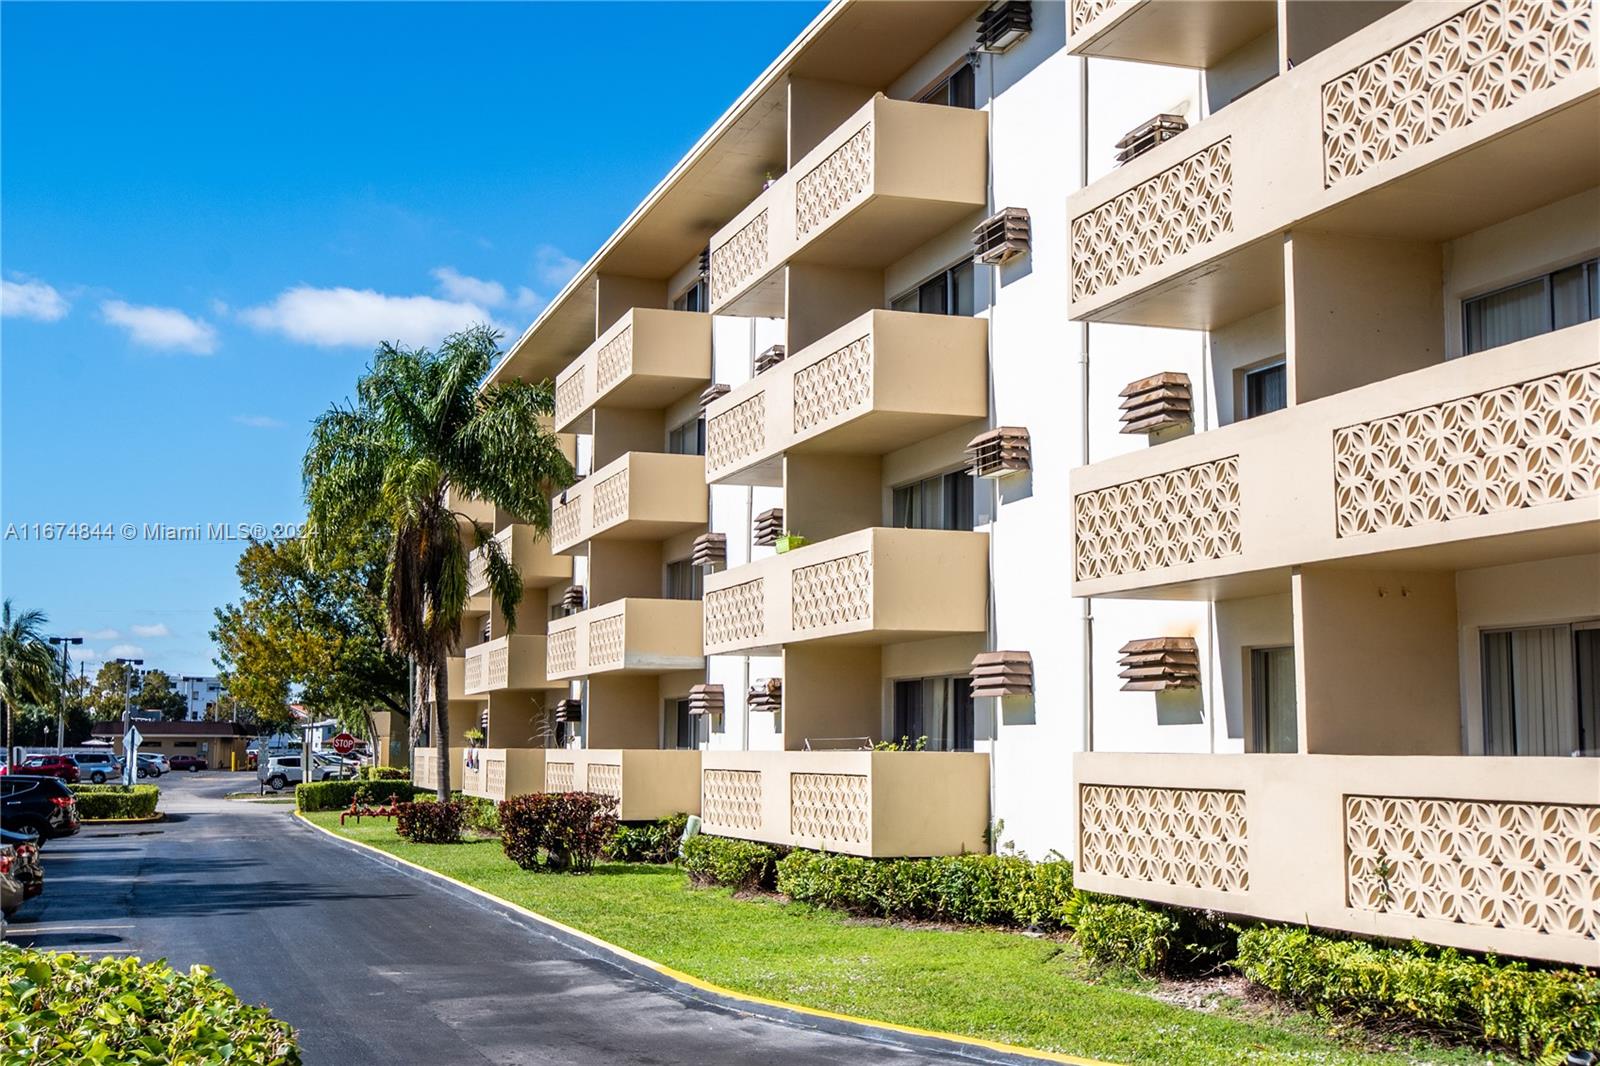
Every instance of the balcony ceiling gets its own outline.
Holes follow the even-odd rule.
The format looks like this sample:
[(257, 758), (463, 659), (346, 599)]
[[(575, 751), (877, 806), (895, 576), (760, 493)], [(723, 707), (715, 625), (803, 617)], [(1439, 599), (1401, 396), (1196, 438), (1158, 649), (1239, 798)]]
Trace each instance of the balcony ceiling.
[[(892, 3), (855, 1), (831, 4), (765, 72), (648, 195), (517, 342), (493, 377), (551, 378), (595, 339), (595, 275), (607, 272), (645, 278), (668, 278), (702, 251), (713, 233), (758, 196), (766, 172), (782, 173), (787, 154), (786, 79), (790, 76), (845, 81), (882, 91), (984, 5), (970, 0), (898, 0)], [(597, 130), (596, 136), (627, 138), (628, 129)], [(655, 122), (652, 112), (642, 108), (638, 122)]]
[(1243, 45), (1275, 29), (1277, 5), (1271, 0), (1148, 0), (1133, 5), (1106, 30), (1075, 50), (1081, 54), (1192, 68), (1208, 68)]

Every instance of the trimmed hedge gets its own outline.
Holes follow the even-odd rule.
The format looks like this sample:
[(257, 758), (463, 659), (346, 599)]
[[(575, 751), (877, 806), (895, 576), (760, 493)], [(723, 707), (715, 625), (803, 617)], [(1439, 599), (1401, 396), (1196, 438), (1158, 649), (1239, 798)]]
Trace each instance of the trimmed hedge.
[(1073, 894), (1071, 863), (1061, 860), (1036, 863), (1015, 855), (968, 855), (913, 859), (872, 859), (796, 850), (777, 863), (777, 890), (799, 901), (881, 917), (1056, 929), (1067, 927)]
[(513, 797), (501, 803), (499, 809), (502, 845), (507, 856), (522, 869), (580, 873), (589, 870), (615, 832), (617, 800), (614, 796), (588, 792), (543, 793)]
[(452, 800), (462, 808), (464, 827), (497, 835), (500, 830), (498, 804), (494, 801), (480, 796), (470, 796), (460, 792), (452, 792)]
[(359, 769), (358, 780), (369, 781), (394, 781), (409, 782), (412, 776), (408, 769), (398, 767), (366, 765)]
[(772, 848), (755, 842), (701, 834), (689, 838), (683, 845), (682, 863), (692, 879), (700, 884), (719, 884), (738, 889), (753, 889), (773, 886), (778, 853)]
[(1240, 933), (1236, 966), (1252, 981), (1301, 1004), (1367, 1018), (1404, 1019), (1463, 1035), (1534, 1058), (1600, 1046), (1600, 975), (1578, 970), (1534, 970), (1524, 963), (1475, 958), (1450, 949), (1437, 949), (1418, 944), (1402, 947), (1317, 935), (1304, 928), (1259, 926)]
[(75, 954), (26, 950), (0, 944), (0, 1038), (0, 1061), (46, 1064), (97, 1062), (185, 1064), (235, 1062), (277, 1066), (297, 1066), (302, 1062), (292, 1028), (262, 1007), (242, 1003), (229, 987), (213, 977), (208, 967), (196, 966), (183, 975), (160, 960), (143, 964), (138, 958), (109, 956), (91, 959)]
[(304, 812), (348, 809), (357, 792), (364, 791), (367, 798), (376, 803), (386, 803), (392, 794), (402, 802), (436, 794), (430, 789), (421, 789), (403, 782), (371, 782), (359, 780), (336, 780), (295, 785), (295, 797), (297, 809)]
[(125, 819), (151, 818), (155, 815), (161, 789), (155, 784), (117, 785), (90, 785), (72, 786), (77, 800), (78, 816), (84, 820)]
[(433, 844), (459, 844), (465, 815), (462, 805), (454, 801), (441, 803), (434, 799), (422, 799), (414, 802), (402, 802), (396, 806), (396, 831), (399, 836), (414, 843)]
[(677, 860), (681, 839), (689, 816), (681, 813), (653, 822), (619, 825), (606, 847), (606, 856), (613, 861), (661, 864), (671, 864)]

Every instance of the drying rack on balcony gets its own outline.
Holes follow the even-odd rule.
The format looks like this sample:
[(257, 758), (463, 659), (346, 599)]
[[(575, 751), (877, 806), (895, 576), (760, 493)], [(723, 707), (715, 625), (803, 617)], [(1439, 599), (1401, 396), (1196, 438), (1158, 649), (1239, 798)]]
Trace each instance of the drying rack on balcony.
[(859, 737), (815, 738), (805, 738), (802, 750), (810, 751), (872, 750), (873, 746), (872, 738), (865, 736)]

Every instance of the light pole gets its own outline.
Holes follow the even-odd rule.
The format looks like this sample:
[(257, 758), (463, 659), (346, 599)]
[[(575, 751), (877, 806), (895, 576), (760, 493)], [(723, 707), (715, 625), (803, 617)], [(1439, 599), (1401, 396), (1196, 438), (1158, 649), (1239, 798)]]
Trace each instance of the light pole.
[[(124, 711), (122, 717), (122, 733), (126, 738), (131, 720), (131, 684), (133, 668), (142, 666), (145, 661), (141, 658), (117, 658), (116, 662), (124, 666)], [(132, 785), (136, 768), (137, 750), (129, 751), (125, 743), (124, 752), (126, 762), (124, 766), (124, 783)]]
[(57, 743), (57, 755), (62, 754), (64, 746), (64, 723), (66, 710), (68, 675), (69, 664), (68, 660), (69, 646), (83, 644), (83, 637), (59, 637), (53, 636), (48, 638), (49, 644), (61, 646), (60, 710), (58, 716)]

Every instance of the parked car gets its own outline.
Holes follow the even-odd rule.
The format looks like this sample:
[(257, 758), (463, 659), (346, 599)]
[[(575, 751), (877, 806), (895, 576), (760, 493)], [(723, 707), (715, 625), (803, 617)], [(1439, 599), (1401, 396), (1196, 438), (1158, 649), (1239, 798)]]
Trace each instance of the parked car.
[(171, 771), (186, 770), (194, 772), (208, 769), (208, 765), (205, 759), (196, 755), (173, 755), (168, 760)]
[[(22, 884), (24, 899), (31, 899), (42, 893), (44, 886), (44, 874), (38, 846), (30, 836), (7, 829), (0, 829), (0, 867)], [(11, 858), (10, 867), (4, 867), (3, 856), (9, 847)]]
[(102, 784), (122, 777), (124, 766), (123, 761), (110, 751), (78, 753), (69, 757), (76, 763), (80, 772), (80, 778), (86, 778), (94, 784)]
[(137, 755), (136, 773), (139, 778), (147, 777), (158, 778), (163, 774), (171, 771), (171, 767), (166, 756), (159, 754), (142, 754)]
[(0, 778), (0, 822), (8, 829), (42, 841), (76, 833), (79, 828), (76, 800), (71, 790), (62, 779), (51, 776), (25, 776), (18, 773)]
[[(304, 780), (300, 755), (271, 756), (257, 771), (258, 782), (277, 791)], [(350, 776), (340, 760), (324, 760), (314, 753), (313, 758), (312, 781), (321, 781), (339, 779)]]
[(14, 768), (9, 766), (0, 772), (19, 775), (56, 777), (70, 784), (80, 781), (80, 769), (72, 756), (43, 754), (24, 755)]

